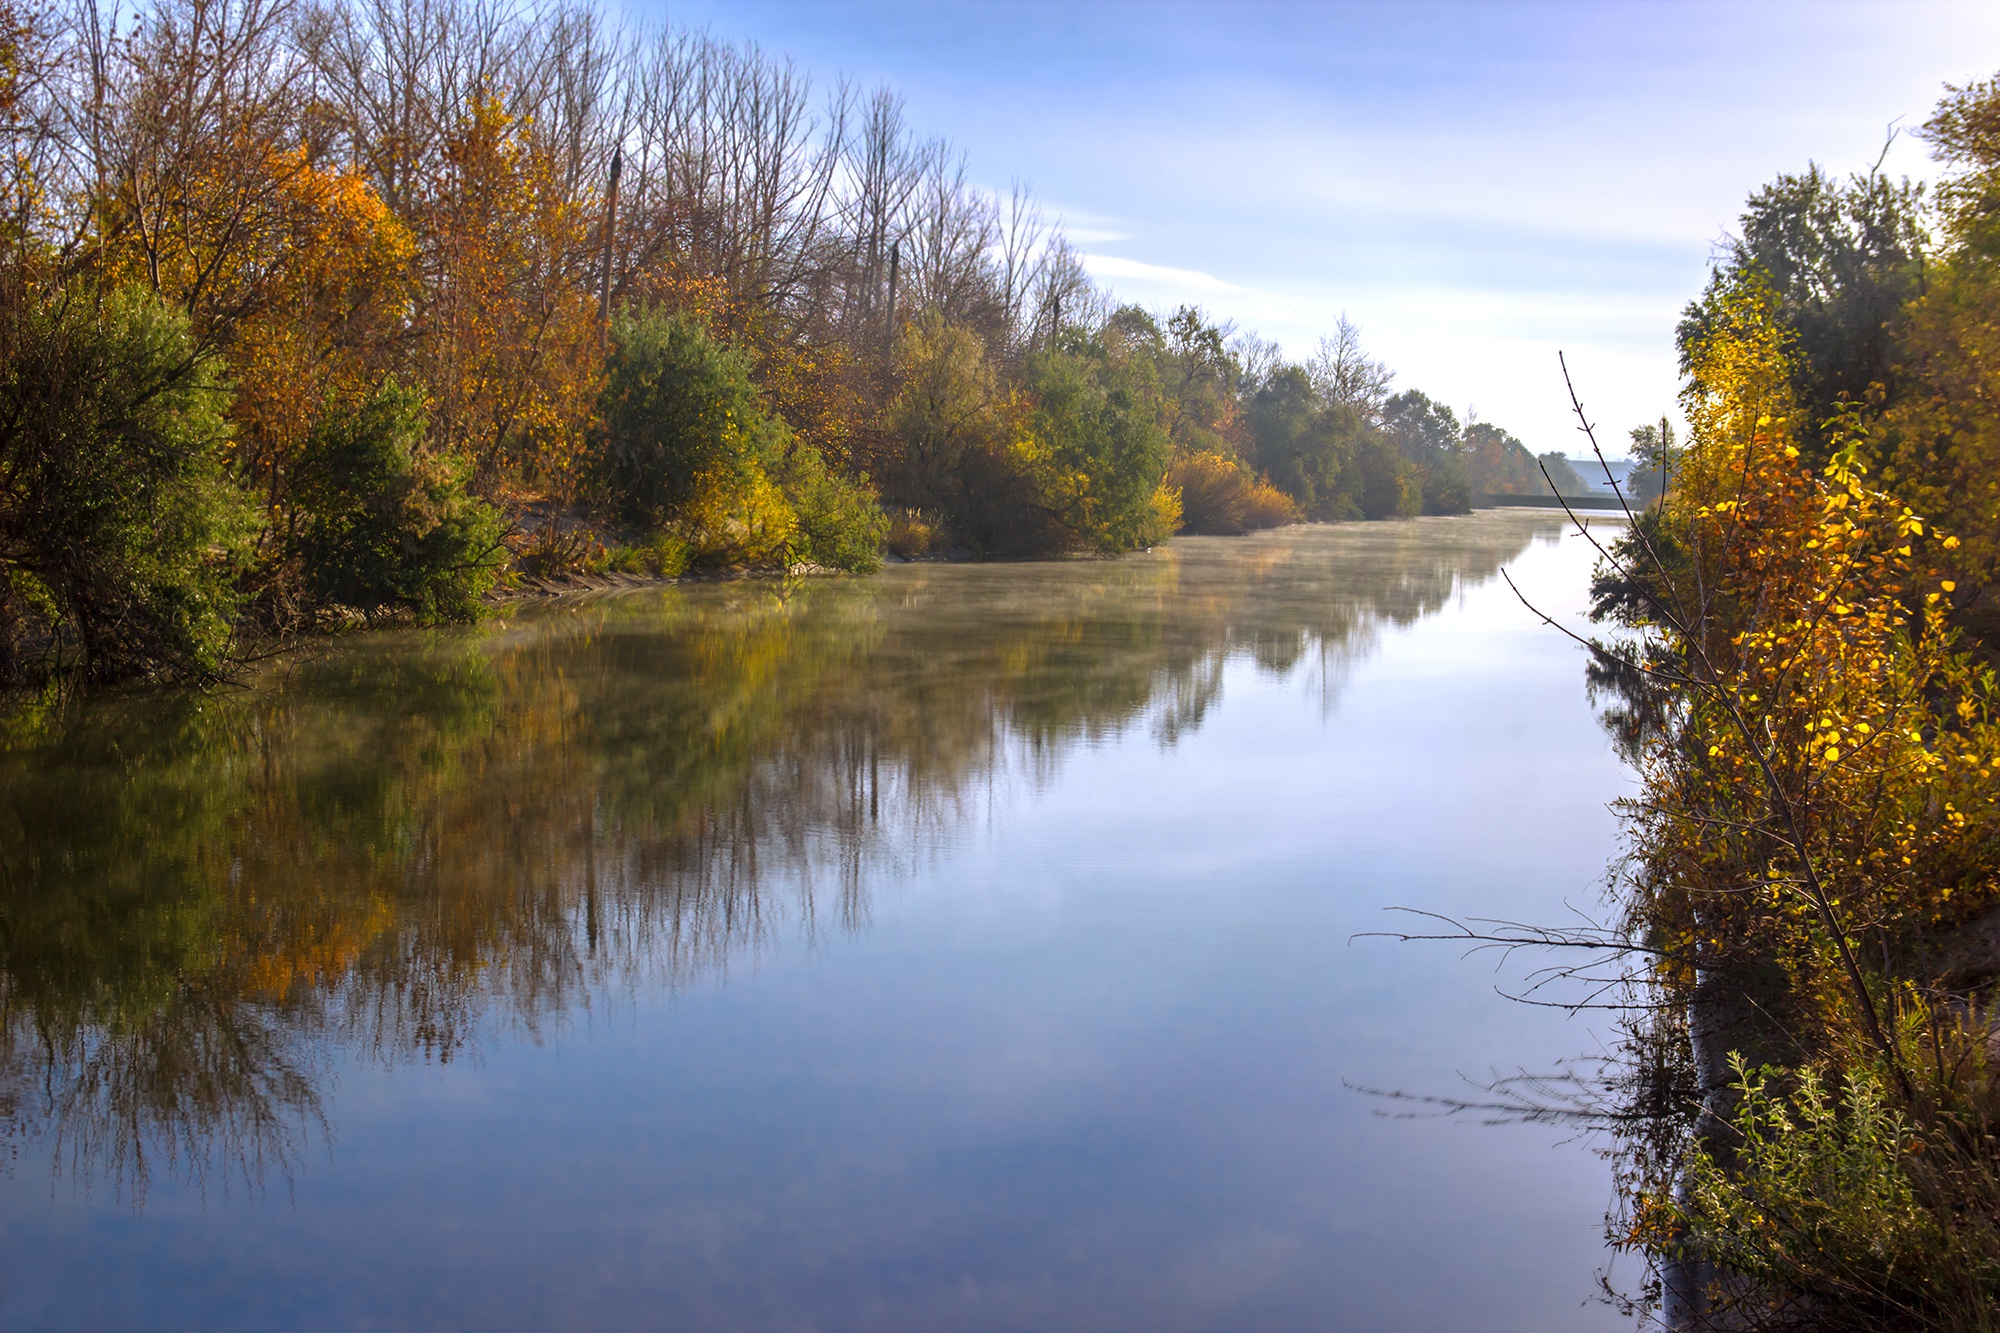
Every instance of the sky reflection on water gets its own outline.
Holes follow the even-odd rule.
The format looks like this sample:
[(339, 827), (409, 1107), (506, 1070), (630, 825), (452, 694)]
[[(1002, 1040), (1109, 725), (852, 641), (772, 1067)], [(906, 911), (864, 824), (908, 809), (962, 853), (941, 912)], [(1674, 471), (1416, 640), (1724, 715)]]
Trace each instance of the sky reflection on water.
[(1509, 513), (1188, 541), (1124, 562), (898, 568), (867, 582), (681, 588), (528, 611), (475, 633), (365, 636), (216, 700), (126, 700), (31, 724), (0, 759), (0, 994), (7, 1042), (0, 1050), (0, 1325), (9, 1328), (1588, 1329), (1620, 1326), (1591, 1300), (1608, 1179), (1599, 1160), (1553, 1131), (1383, 1119), (1342, 1081), (1429, 1091), (1593, 1048), (1585, 1026), (1498, 999), (1491, 965), (1443, 947), (1356, 940), (1391, 905), (1545, 920), (1595, 898), (1616, 834), (1605, 804), (1627, 784), (1585, 701), (1577, 652), (1519, 608), (1497, 568), (1564, 616), (1580, 608), (1589, 552), (1547, 515)]

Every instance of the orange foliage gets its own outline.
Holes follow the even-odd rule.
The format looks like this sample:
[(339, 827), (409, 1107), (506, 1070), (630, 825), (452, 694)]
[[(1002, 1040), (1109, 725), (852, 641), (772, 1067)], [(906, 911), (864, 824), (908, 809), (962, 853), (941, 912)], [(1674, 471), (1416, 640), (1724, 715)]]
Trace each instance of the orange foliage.
[(271, 155), (264, 167), (274, 183), (265, 283), (252, 312), (234, 327), (228, 352), (237, 383), (238, 456), (253, 478), (265, 478), (272, 493), (282, 490), (282, 471), (331, 397), (348, 401), (366, 392), (392, 362), (414, 290), (414, 239), (363, 178), (353, 172), (315, 168), (301, 150)]
[(590, 200), (568, 197), (557, 183), (554, 155), (490, 96), (476, 97), (446, 147), (447, 169), (414, 211), (422, 276), (414, 366), (431, 395), (434, 431), (441, 446), (471, 459), (488, 488), (508, 472), (561, 489), (567, 488), (591, 422), (602, 373), (596, 302), (589, 289)]

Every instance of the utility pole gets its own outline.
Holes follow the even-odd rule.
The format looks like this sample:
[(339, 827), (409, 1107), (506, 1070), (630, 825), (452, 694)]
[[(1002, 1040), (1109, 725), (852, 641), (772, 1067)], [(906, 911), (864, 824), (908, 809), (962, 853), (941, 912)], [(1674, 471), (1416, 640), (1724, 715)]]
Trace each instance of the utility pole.
[(895, 313), (898, 278), (900, 241), (892, 244), (890, 256), (889, 277), (885, 332), (885, 351), (892, 354), (895, 331)]
[(615, 149), (609, 173), (606, 216), (603, 231), (600, 306), (600, 353), (608, 349), (608, 327), (613, 265), (613, 245), (617, 211), (620, 178), (622, 173), (622, 147)]

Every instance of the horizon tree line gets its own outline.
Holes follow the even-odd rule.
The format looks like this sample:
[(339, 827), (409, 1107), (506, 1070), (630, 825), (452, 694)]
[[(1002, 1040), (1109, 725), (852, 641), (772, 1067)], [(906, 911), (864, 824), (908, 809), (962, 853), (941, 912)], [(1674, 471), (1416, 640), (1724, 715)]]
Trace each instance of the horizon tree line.
[(496, 4), (462, 0), (166, 0), (129, 12), (91, 0), (10, 0), (0, 8), (0, 477), (0, 681), (218, 678), (253, 641), (385, 615), (466, 620), (503, 580), (712, 567), (871, 569), (883, 555), (1121, 553), (1185, 532), (1233, 533), (1290, 522), (1466, 512), (1478, 492), (1539, 488), (1540, 468), (1518, 440), (1392, 383), (1347, 321), (1303, 363), (1188, 306), (1163, 316), (1114, 302), (1022, 182), (1000, 195), (975, 185), (963, 150), (915, 130), (892, 89), (815, 84), (792, 60), (700, 31), (617, 22), (587, 3)]

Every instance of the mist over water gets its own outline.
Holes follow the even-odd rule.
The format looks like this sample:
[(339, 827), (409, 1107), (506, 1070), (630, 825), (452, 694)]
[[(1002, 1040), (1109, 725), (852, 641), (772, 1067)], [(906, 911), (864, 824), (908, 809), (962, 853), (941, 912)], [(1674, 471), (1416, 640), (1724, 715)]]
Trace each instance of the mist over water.
[(1516, 976), (1447, 948), (1360, 940), (1390, 906), (1535, 920), (1594, 903), (1617, 841), (1606, 805), (1627, 783), (1585, 697), (1580, 654), (1515, 600), (1499, 569), (1559, 620), (1582, 607), (1591, 551), (1555, 515), (1510, 512), (1179, 541), (1121, 562), (900, 566), (867, 580), (685, 586), (521, 609), (476, 631), (362, 635), (275, 665), (239, 691), (115, 699), (16, 721), (0, 762), (0, 1325), (11, 1328), (1586, 1329), (1619, 1325), (1593, 1297), (1609, 1177), (1588, 1146), (1546, 1129), (1387, 1119), (1346, 1084), (1437, 1092), (1595, 1048), (1588, 1027), (1496, 996)]

